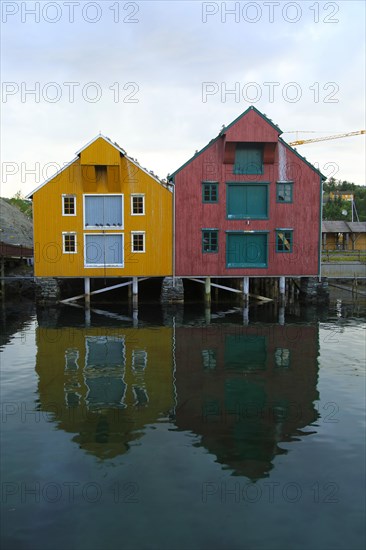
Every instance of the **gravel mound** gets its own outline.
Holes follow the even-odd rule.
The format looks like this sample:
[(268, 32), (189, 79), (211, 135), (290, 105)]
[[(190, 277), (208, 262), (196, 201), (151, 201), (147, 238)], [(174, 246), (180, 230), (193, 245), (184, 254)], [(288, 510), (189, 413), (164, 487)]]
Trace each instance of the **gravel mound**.
[(32, 221), (28, 218), (16, 207), (8, 203), (6, 199), (0, 198), (0, 241), (4, 242), (8, 244), (21, 245), (29, 247), (33, 247), (33, 226)]

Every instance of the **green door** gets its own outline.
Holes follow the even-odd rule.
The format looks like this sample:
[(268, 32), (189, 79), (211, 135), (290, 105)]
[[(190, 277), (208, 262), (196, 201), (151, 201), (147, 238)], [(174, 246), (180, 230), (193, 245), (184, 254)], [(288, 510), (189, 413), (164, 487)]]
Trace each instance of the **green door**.
[(259, 267), (263, 268), (267, 267), (267, 251), (268, 247), (267, 243), (268, 237), (267, 233), (227, 233), (226, 263), (226, 267), (230, 268), (247, 267)]
[(238, 144), (236, 148), (235, 155), (235, 163), (233, 173), (236, 174), (263, 174), (263, 151), (261, 146), (255, 146), (247, 144)]

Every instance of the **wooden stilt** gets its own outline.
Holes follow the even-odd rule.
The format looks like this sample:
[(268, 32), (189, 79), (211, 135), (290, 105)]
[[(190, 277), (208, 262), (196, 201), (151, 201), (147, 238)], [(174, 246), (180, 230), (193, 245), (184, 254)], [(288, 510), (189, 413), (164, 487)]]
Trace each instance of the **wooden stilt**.
[(209, 304), (208, 306), (206, 301), (205, 314), (205, 320), (206, 324), (210, 324), (211, 322), (211, 309)]
[(3, 255), (1, 258), (1, 272), (0, 270), (1, 276), (1, 296), (4, 301), (5, 295), (5, 281), (4, 276), (5, 278), (5, 259)]
[(278, 317), (280, 326), (285, 324), (285, 307), (282, 305), (280, 305), (279, 310)]
[(208, 305), (211, 303), (211, 281), (210, 277), (206, 277), (205, 280), (205, 304)]
[(246, 306), (249, 302), (249, 277), (244, 277), (243, 280), (243, 295), (244, 303)]
[(247, 304), (243, 309), (243, 323), (246, 327), (249, 323), (249, 308)]
[(90, 307), (85, 307), (85, 325), (86, 327), (90, 327), (91, 325), (91, 311)]
[[(218, 287), (216, 286), (213, 287), (214, 291), (214, 299), (217, 303), (218, 299)], [(217, 280), (216, 278), (216, 282), (217, 284)]]
[(131, 282), (128, 286), (128, 300), (130, 304), (132, 301), (132, 280)]
[(138, 327), (138, 309), (136, 308), (137, 309), (133, 309), (133, 315), (132, 313), (133, 323), (133, 327), (136, 328)]
[(85, 277), (84, 280), (84, 286), (85, 302), (85, 306), (86, 308), (90, 308), (90, 279), (89, 277)]
[(133, 309), (137, 309), (138, 305), (138, 277), (133, 277), (132, 286), (132, 299)]
[(279, 285), (280, 301), (281, 305), (283, 305), (285, 304), (285, 300), (286, 282), (286, 278), (284, 277), (280, 277), (279, 280)]

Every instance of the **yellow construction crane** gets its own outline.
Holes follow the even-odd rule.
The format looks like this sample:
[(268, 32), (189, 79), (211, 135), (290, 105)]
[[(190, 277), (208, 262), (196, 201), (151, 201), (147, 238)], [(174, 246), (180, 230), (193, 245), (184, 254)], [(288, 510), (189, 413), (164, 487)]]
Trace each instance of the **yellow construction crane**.
[(364, 134), (366, 133), (365, 130), (360, 130), (358, 131), (350, 132), (346, 133), (333, 135), (324, 137), (320, 137), (311, 139), (298, 140), (291, 142), (289, 142), (289, 145), (294, 146), (296, 146), (311, 143), (322, 141), (331, 140), (346, 137), (354, 136)]

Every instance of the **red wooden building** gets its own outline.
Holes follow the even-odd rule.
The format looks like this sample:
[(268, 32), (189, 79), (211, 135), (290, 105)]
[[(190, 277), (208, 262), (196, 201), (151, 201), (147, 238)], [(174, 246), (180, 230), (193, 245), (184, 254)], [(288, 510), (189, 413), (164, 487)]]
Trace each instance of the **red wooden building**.
[(294, 149), (281, 139), (281, 130), (269, 119), (254, 107), (250, 107), (234, 121), (220, 131), (219, 135), (172, 174), (169, 178), (175, 185), (175, 275), (183, 277), (287, 277), (316, 276), (319, 272), (321, 229), (321, 192), (323, 175)]

